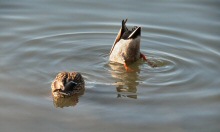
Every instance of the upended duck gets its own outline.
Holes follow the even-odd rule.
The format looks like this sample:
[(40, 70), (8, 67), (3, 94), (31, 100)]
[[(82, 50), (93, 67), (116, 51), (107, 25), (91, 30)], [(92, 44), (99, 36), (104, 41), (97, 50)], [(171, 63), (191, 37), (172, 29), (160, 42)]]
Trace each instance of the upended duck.
[(85, 85), (84, 79), (83, 78), (81, 74), (77, 72), (60, 72), (56, 77), (52, 83), (51, 85), (52, 93), (54, 97), (66, 97), (71, 96), (75, 94), (79, 94), (82, 91), (84, 91)]
[(147, 62), (151, 64), (147, 59), (145, 55), (140, 52), (140, 48), (141, 32), (141, 27), (135, 26), (131, 29), (133, 30), (129, 30), (126, 25), (127, 19), (126, 20), (122, 20), (122, 24), (120, 29), (117, 35), (112, 47), (110, 51), (110, 55), (109, 59), (110, 61), (119, 63), (123, 64), (127, 72), (128, 71), (133, 71), (132, 69), (127, 66), (135, 62), (140, 59), (142, 59)]

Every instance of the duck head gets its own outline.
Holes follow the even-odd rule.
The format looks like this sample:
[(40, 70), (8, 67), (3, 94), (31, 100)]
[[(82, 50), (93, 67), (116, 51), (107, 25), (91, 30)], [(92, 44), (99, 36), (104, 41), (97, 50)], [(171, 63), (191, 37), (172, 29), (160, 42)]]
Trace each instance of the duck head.
[(52, 83), (51, 86), (52, 90), (52, 94), (55, 96), (70, 96), (74, 94), (80, 93), (84, 88), (84, 80), (81, 75), (82, 74), (80, 74), (76, 72), (60, 72), (56, 77)]

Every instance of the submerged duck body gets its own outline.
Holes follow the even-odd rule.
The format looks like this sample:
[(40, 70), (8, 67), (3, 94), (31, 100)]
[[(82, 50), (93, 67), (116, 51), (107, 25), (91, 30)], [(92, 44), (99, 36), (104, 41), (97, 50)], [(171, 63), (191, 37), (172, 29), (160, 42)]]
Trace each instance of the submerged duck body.
[(83, 78), (81, 74), (77, 72), (60, 72), (58, 74), (54, 80), (51, 85), (52, 93), (54, 97), (65, 97), (72, 96), (72, 95), (80, 93), (80, 91), (84, 91), (85, 85), (84, 79)]
[(140, 52), (141, 31), (141, 27), (134, 26), (132, 30), (129, 30), (126, 26), (127, 18), (126, 20), (122, 20), (122, 24), (120, 29), (114, 42), (110, 52), (110, 56), (109, 59), (110, 61), (119, 63), (124, 64), (124, 65), (127, 71), (129, 69), (128, 66), (128, 65), (135, 62), (141, 58), (142, 58), (145, 60), (147, 60), (145, 56)]

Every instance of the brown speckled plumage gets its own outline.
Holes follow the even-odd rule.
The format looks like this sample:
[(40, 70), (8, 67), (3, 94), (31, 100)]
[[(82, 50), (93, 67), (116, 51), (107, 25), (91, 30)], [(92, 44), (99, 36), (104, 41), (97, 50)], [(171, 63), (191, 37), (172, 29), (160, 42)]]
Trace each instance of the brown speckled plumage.
[(60, 72), (56, 77), (52, 83), (51, 86), (53, 96), (58, 97), (64, 97), (69, 96), (80, 93), (80, 91), (84, 91), (85, 83), (83, 78), (80, 73), (76, 72)]

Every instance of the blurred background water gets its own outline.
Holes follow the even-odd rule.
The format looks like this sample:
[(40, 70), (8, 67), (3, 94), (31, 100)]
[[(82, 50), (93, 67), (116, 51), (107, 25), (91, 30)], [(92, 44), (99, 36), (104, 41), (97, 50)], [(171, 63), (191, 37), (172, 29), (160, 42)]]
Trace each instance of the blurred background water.
[[(220, 70), (219, 66), (220, 58), (220, 0), (172, 0), (164, 1), (156, 0), (152, 1), (148, 0), (133, 1), (129, 0), (119, 1), (113, 0), (109, 1), (105, 0), (100, 1), (92, 0), (88, 1), (62, 0), (0, 0), (0, 7), (0, 123), (1, 132), (31, 132), (45, 131), (49, 132), (60, 131), (96, 132), (100, 131), (111, 132), (115, 131), (126, 132), (142, 131), (159, 132), (220, 132)], [(143, 62), (138, 62), (132, 66), (136, 72), (126, 73), (122, 65), (108, 63), (108, 54), (119, 29), (121, 25), (121, 20), (128, 18), (127, 27), (142, 26), (141, 51), (152, 61), (158, 64), (157, 68), (152, 68)], [(86, 83), (86, 89), (83, 95), (74, 99), (67, 107), (59, 107), (51, 96), (50, 84), (59, 71), (77, 71), (82, 73)]]

